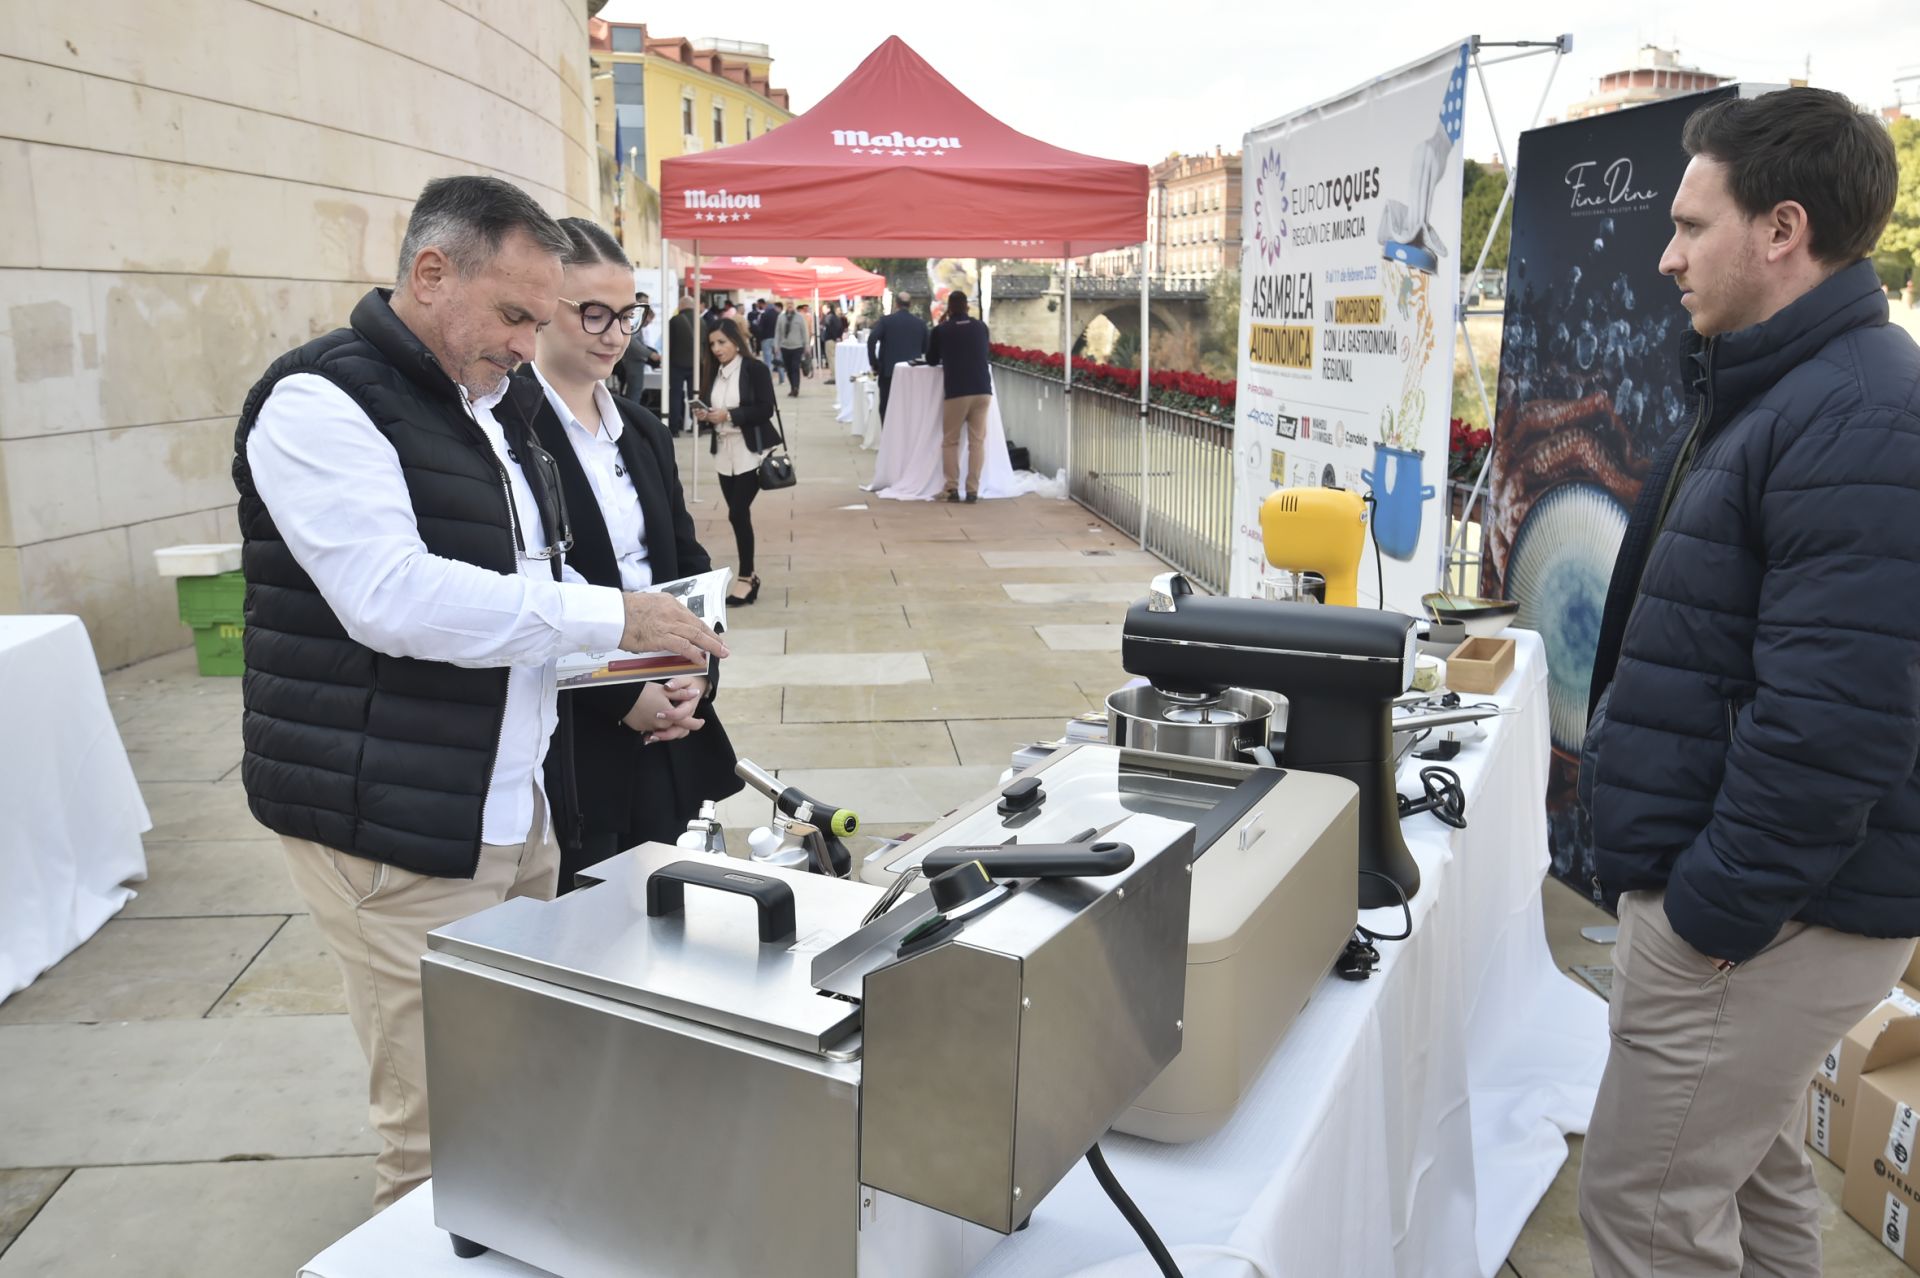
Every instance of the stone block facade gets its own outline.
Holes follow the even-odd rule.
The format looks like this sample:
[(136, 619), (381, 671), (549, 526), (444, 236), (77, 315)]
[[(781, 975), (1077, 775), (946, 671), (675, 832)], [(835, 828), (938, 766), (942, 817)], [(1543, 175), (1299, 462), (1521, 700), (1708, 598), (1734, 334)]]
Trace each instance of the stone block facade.
[(410, 202), (428, 179), (450, 173), (490, 173), (522, 185), (556, 215), (593, 215), (599, 204), (588, 74), (588, 0), (109, 0), (82, 6), (48, 0), (9, 0), (0, 33), (0, 307), (0, 612), (75, 613), (85, 620), (103, 668), (113, 668), (190, 642), (151, 551), (171, 544), (238, 539), (230, 471), (233, 425), (246, 390), (275, 355), (339, 324), (368, 286), (391, 283)]

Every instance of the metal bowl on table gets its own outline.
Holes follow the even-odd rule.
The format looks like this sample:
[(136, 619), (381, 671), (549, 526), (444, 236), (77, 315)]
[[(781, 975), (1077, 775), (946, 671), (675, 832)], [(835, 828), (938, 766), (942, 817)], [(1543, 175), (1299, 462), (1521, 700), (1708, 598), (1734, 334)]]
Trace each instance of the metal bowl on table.
[(1275, 706), (1270, 698), (1245, 689), (1229, 688), (1214, 696), (1189, 697), (1168, 693), (1149, 685), (1116, 690), (1106, 698), (1109, 744), (1145, 751), (1232, 762), (1273, 762), (1268, 750)]

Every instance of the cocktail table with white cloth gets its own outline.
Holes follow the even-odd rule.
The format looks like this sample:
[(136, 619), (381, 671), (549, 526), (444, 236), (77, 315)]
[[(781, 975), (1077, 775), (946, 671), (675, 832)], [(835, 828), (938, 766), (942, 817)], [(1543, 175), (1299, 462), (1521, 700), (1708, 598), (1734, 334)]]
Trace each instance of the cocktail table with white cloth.
[(835, 357), (834, 373), (837, 391), (837, 420), (843, 423), (856, 422), (853, 394), (853, 381), (871, 368), (865, 341), (843, 340), (835, 344)]
[(90, 937), (134, 895), (125, 883), (147, 877), (141, 836), (152, 824), (108, 704), (89, 637), (81, 620), (72, 616), (0, 616), (0, 805), (0, 999), (5, 1000)]
[[(865, 488), (879, 497), (898, 500), (935, 500), (946, 490), (942, 454), (944, 372), (938, 367), (901, 364), (895, 366), (872, 480)], [(980, 481), (981, 498), (1016, 497), (1023, 492), (1010, 461), (996, 396), (989, 404), (985, 459)], [(963, 432), (960, 451), (960, 483), (965, 484), (968, 464), (968, 443)]]
[[(1384, 962), (1368, 982), (1325, 978), (1224, 1129), (1202, 1141), (1175, 1147), (1112, 1134), (1101, 1144), (1116, 1175), (1171, 1247), (1189, 1278), (1319, 1278), (1330, 1275), (1405, 1278), (1495, 1274), (1566, 1156), (1562, 1133), (1584, 1131), (1607, 1051), (1606, 1006), (1555, 968), (1545, 940), (1540, 890), (1548, 866), (1544, 796), (1549, 753), (1545, 657), (1537, 634), (1511, 631), (1519, 646), (1515, 669), (1498, 701), (1515, 712), (1490, 722), (1488, 741), (1465, 749), (1453, 763), (1467, 797), (1468, 828), (1454, 832), (1424, 813), (1406, 823), (1406, 838), (1422, 872), (1411, 940), (1380, 944)], [(1082, 1162), (1039, 1206), (1027, 1231), (1000, 1240), (973, 1271), (977, 1278), (1149, 1275), (1155, 1269)], [(539, 1272), (497, 1256), (463, 1263), (432, 1223), (430, 1184), (324, 1252), (301, 1272), (314, 1278), (471, 1278), (480, 1273), (527, 1278)], [(1375, 932), (1400, 930), (1398, 907), (1361, 916)], [(1408, 759), (1401, 787), (1413, 792), (1421, 761)]]

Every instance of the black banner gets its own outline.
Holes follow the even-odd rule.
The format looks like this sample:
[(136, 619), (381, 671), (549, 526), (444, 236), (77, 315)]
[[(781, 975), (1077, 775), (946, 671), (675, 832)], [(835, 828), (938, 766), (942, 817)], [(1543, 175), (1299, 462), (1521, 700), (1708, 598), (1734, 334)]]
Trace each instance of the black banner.
[(1542, 634), (1549, 667), (1553, 759), (1547, 799), (1553, 873), (1589, 896), (1594, 895), (1590, 828), (1576, 795), (1579, 744), (1585, 728), (1589, 685), (1608, 583), (1630, 512), (1658, 447), (1689, 417), (1679, 349), (1688, 323), (1676, 286), (1659, 272), (1659, 259), (1671, 236), (1670, 202), (1688, 161), (1679, 141), (1688, 114), (1732, 89), (1720, 89), (1530, 131), (1520, 137), (1497, 405), (1484, 594), (1520, 602), (1517, 624)]

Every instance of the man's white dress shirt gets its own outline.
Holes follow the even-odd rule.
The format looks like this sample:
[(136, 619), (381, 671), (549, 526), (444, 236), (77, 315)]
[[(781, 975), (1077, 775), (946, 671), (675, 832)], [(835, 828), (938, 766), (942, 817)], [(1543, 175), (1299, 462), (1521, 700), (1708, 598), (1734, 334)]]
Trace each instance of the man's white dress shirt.
[(505, 471), (522, 540), (516, 576), (429, 554), (421, 539), (398, 456), (384, 436), (347, 393), (317, 374), (293, 374), (276, 383), (245, 444), (254, 484), (284, 541), (353, 639), (381, 653), (472, 667), (510, 667), (500, 742), (484, 805), (482, 840), (493, 845), (524, 842), (531, 829), (542, 760), (557, 719), (555, 659), (564, 653), (616, 649), (625, 628), (620, 591), (588, 585), (569, 569), (567, 581), (554, 581), (548, 560), (528, 557), (549, 545), (530, 485), (510, 455), (493, 411), (506, 387), (468, 405)]
[(598, 420), (591, 428), (580, 421), (535, 365), (533, 369), (583, 468), (598, 504), (619, 568), (622, 588), (628, 591), (644, 591), (654, 583), (647, 550), (644, 516), (634, 482), (627, 476), (626, 464), (617, 444), (625, 425), (604, 383), (595, 382), (593, 394)]

